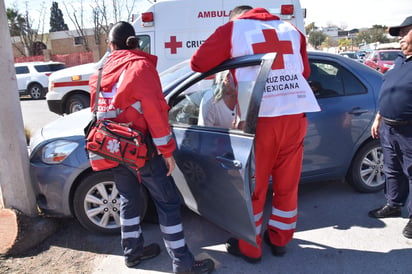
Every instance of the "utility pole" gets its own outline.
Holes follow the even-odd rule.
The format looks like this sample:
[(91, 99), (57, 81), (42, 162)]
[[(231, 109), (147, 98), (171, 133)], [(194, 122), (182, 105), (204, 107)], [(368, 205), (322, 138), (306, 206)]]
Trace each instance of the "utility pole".
[(3, 203), (6, 208), (15, 208), (21, 211), (28, 216), (33, 216), (37, 215), (34, 193), (30, 183), (29, 164), (23, 121), (16, 79), (13, 54), (11, 46), (11, 40), (8, 28), (7, 16), (5, 10), (4, 1), (2, 1), (0, 8), (0, 37), (3, 37), (0, 46), (0, 83), (2, 83), (3, 98), (0, 102), (0, 181), (3, 197)]
[(3, 40), (0, 44), (0, 82), (2, 86), (1, 90), (3, 95), (0, 101), (0, 196), (0, 254), (6, 254), (15, 248), (20, 251), (37, 243), (39, 239), (44, 240), (44, 233), (31, 234), (42, 230), (49, 231), (41, 226), (37, 226), (39, 220), (34, 192), (30, 180), (28, 153), (22, 115), (17, 86), (11, 40), (9, 32), (4, 0), (0, 2), (0, 36)]

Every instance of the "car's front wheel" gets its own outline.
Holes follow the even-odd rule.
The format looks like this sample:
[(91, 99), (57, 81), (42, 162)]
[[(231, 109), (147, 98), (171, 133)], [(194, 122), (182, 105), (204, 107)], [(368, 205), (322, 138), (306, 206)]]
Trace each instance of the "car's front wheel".
[(366, 193), (375, 192), (383, 189), (385, 183), (385, 179), (383, 171), (383, 155), (380, 144), (380, 140), (372, 140), (362, 147), (358, 152), (352, 162), (352, 164), (347, 175), (347, 180), (357, 191)]
[[(111, 171), (101, 171), (92, 173), (82, 180), (75, 191), (73, 201), (73, 208), (76, 217), (82, 226), (92, 232), (107, 234), (116, 234), (120, 232), (120, 197), (115, 185)], [(146, 189), (142, 185), (141, 190), (142, 188), (140, 203), (140, 212), (141, 221), (144, 217), (148, 208), (149, 195)]]
[(31, 84), (28, 88), (28, 92), (32, 99), (37, 100), (42, 99), (44, 96), (44, 91), (43, 87), (39, 84), (35, 83), (33, 84)]

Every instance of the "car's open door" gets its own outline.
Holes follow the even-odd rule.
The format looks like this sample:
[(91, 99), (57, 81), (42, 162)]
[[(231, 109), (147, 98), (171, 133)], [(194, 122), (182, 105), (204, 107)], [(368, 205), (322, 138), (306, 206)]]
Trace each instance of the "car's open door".
[[(173, 176), (187, 206), (192, 210), (231, 233), (236, 237), (241, 238), (250, 243), (256, 245), (256, 229), (251, 200), (251, 195), (254, 185), (251, 178), (254, 176), (252, 152), (253, 148), (255, 124), (267, 76), (276, 54), (271, 54), (260, 63), (260, 70), (257, 80), (253, 82), (246, 123), (245, 130), (236, 130), (199, 126), (195, 122), (196, 106), (198, 111), (199, 100), (194, 92), (187, 93), (185, 99), (179, 102), (181, 107), (172, 107), (171, 112), (174, 116), (170, 119), (173, 127), (173, 131), (177, 144), (177, 149), (174, 155), (178, 164)], [(192, 115), (188, 118), (182, 119), (183, 115), (188, 115), (192, 110)], [(206, 86), (194, 83), (198, 86)]]

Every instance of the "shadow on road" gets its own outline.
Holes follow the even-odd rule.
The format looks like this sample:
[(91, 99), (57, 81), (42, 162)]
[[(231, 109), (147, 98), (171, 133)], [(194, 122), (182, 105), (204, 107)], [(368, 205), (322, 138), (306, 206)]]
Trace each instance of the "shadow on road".
[[(406, 220), (399, 218), (393, 218), (389, 220), (379, 220), (368, 218), (367, 212), (384, 202), (382, 193), (362, 194), (356, 192), (348, 185), (338, 182), (325, 182), (301, 186), (299, 197), (299, 217), (295, 237), (288, 246), (288, 253), (283, 257), (273, 257), (268, 247), (263, 245), (263, 257), (261, 263), (254, 265), (249, 264), (238, 258), (227, 254), (224, 245), (230, 234), (185, 208), (182, 210), (187, 243), (195, 255), (211, 257), (216, 263), (216, 273), (360, 273), (409, 273), (412, 268), (412, 241), (401, 236), (401, 231)], [(115, 264), (119, 272), (129, 273), (124, 264), (120, 244), (120, 235), (96, 235), (82, 228), (75, 219), (60, 219), (61, 229), (41, 245), (20, 257), (31, 257), (55, 247), (68, 249), (72, 252), (80, 251), (108, 255), (105, 264), (103, 261), (96, 273), (112, 273), (109, 266)], [(166, 272), (170, 271), (170, 258), (164, 250), (156, 260), (146, 262), (140, 266), (140, 273), (151, 273), (155, 271)], [(151, 223), (144, 223), (142, 228), (146, 242), (156, 242), (163, 246), (158, 225)], [(268, 200), (267, 209), (271, 206)]]

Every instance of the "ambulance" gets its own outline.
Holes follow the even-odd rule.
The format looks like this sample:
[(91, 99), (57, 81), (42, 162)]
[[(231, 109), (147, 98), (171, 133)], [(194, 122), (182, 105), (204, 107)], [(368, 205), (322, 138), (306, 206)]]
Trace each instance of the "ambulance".
[[(210, 0), (206, 1), (192, 0), (160, 0), (153, 3), (146, 9), (140, 12), (133, 22), (141, 49), (146, 52), (158, 56), (157, 70), (160, 72), (184, 60), (189, 59), (196, 50), (215, 29), (229, 21), (230, 10), (239, 5), (249, 5), (253, 7), (263, 7), (273, 14), (278, 16), (282, 19), (291, 22), (304, 33), (304, 21), (306, 10), (301, 8), (300, 1), (286, 0), (251, 0), (243, 2), (238, 0)], [(96, 63), (82, 65), (61, 70), (52, 74), (49, 79), (49, 91), (46, 96), (48, 106), (51, 111), (61, 115), (77, 111), (90, 105), (88, 81), (91, 74), (104, 63), (107, 53)]]

